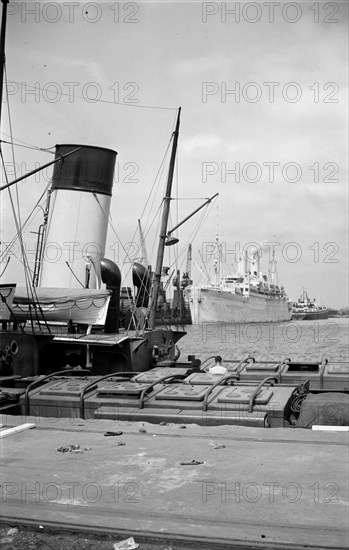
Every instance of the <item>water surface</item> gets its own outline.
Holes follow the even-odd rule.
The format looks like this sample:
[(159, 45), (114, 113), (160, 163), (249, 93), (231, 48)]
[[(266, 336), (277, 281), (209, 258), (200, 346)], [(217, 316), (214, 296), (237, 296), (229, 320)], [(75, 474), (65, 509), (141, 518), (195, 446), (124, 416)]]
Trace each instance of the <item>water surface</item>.
[(186, 360), (189, 353), (203, 360), (212, 355), (220, 355), (225, 359), (242, 358), (250, 353), (259, 358), (279, 360), (289, 356), (294, 362), (301, 359), (314, 360), (320, 359), (324, 355), (331, 361), (349, 361), (349, 318), (331, 318), (326, 320), (310, 321), (295, 321), (275, 323), (254, 323), (244, 324), (208, 323), (197, 326), (186, 325), (187, 335), (180, 340), (178, 344), (181, 351), (181, 359)]

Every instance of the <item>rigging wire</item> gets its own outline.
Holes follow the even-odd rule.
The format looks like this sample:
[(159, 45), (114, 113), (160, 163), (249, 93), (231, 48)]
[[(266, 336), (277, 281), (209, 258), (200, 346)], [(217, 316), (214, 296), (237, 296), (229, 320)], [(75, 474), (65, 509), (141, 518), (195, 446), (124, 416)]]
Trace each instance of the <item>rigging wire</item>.
[[(30, 293), (37, 321), (40, 324), (38, 312), (39, 311), (45, 324), (50, 334), (51, 332), (48, 326), (37, 296), (36, 290), (33, 286), (29, 276), (30, 272), (29, 264), (22, 236), (21, 220), (19, 200), (18, 187), (16, 183), (16, 191), (18, 214), (18, 219), (17, 217), (11, 191), (8, 187), (8, 192), (17, 232), (19, 240), (23, 263), (26, 288), (28, 299)], [(6, 64), (4, 62), (5, 84), (9, 123), (11, 138), (12, 141), (12, 124), (10, 108), (10, 104), (8, 90), (8, 84), (6, 68)], [(1, 145), (0, 148), (0, 154), (4, 170), (5, 180), (8, 184), (8, 178), (6, 170)], [(29, 307), (30, 319), (32, 330), (34, 330), (34, 328), (31, 305)], [(12, 147), (12, 151), (14, 170), (16, 170), (15, 165), (15, 158), (13, 144)]]
[[(93, 99), (90, 103), (102, 103), (121, 106), (141, 108), (148, 109), (163, 110), (167, 110), (178, 111), (177, 107), (156, 106), (152, 105), (144, 105), (132, 103), (126, 103), (115, 101), (108, 100), (99, 98), (100, 99)], [(56, 93), (60, 97), (62, 96), (71, 97), (71, 95), (62, 91)], [(74, 95), (74, 98), (80, 99), (86, 102), (86, 97), (78, 95)], [(42, 87), (35, 85), (35, 89), (42, 91), (46, 91)], [(22, 83), (17, 82), (12, 80), (11, 82), (20, 86)]]
[(0, 280), (1, 278), (5, 272), (7, 268), (10, 261), (10, 256), (8, 256), (6, 263), (4, 268), (0, 274)]
[[(162, 200), (160, 205), (156, 212), (151, 221), (150, 220), (151, 211), (153, 210), (154, 205), (158, 192), (160, 184), (161, 179), (164, 171), (165, 163), (171, 144), (173, 137), (173, 133), (175, 129), (176, 123), (176, 116), (173, 122), (173, 130), (164, 154), (155, 177), (153, 184), (142, 212), (139, 218), (141, 221), (147, 208), (149, 202), (152, 196), (152, 201), (150, 206), (149, 211), (144, 228), (144, 238), (146, 238), (150, 232), (150, 231), (153, 226), (155, 218), (157, 217), (160, 210), (162, 208), (163, 200)], [(152, 255), (154, 252), (155, 240), (153, 242)], [(134, 233), (133, 238), (134, 240), (137, 230), (137, 228)]]
[[(213, 207), (213, 203), (209, 203), (208, 206), (209, 208), (205, 209), (201, 214), (196, 224), (191, 233), (184, 243), (180, 252), (179, 251), (178, 260), (182, 257), (179, 267), (181, 268), (186, 258), (185, 254), (186, 254), (189, 243), (194, 241), (198, 233), (200, 228), (205, 221), (209, 215)], [(172, 268), (173, 264), (169, 267)]]
[(83, 284), (75, 274), (68, 261), (65, 262), (70, 271), (79, 284), (84, 288), (86, 287)]
[[(0, 139), (0, 143), (3, 143), (32, 150), (46, 152), (55, 155), (55, 151), (53, 150), (56, 146), (52, 146), (48, 148), (44, 148), (37, 146), (28, 144), (25, 142), (16, 138), (12, 137), (11, 139), (13, 140), (9, 141)], [(8, 137), (11, 137), (7, 134), (3, 132), (0, 132), (4, 135)], [(21, 143), (16, 143), (13, 141), (19, 141)]]
[[(124, 266), (126, 262), (124, 260), (120, 269), (124, 280), (128, 277), (131, 271), (133, 263), (133, 260), (129, 254), (128, 250), (126, 249), (118, 235), (112, 223), (111, 219), (107, 215), (103, 209), (97, 196), (94, 192), (93, 195), (98, 204), (101, 209), (102, 213), (115, 236), (123, 251), (124, 251), (125, 257), (129, 259), (130, 264), (125, 273)], [(134, 297), (131, 298), (133, 307), (135, 306)]]
[[(146, 238), (150, 232), (155, 220), (159, 220), (159, 216), (158, 216), (162, 206), (162, 200), (151, 221), (150, 218), (150, 214), (153, 209), (157, 194), (159, 189), (161, 178), (164, 168), (166, 159), (171, 142), (171, 139), (170, 139), (165, 152), (163, 156), (158, 170), (153, 183), (145, 205), (139, 219), (141, 220), (144, 214), (149, 202), (152, 196), (152, 200), (147, 217), (144, 229), (144, 238)], [(133, 243), (136, 239), (137, 228), (136, 228), (132, 237)], [(153, 245), (151, 253), (153, 255), (155, 243), (153, 240)], [(140, 244), (139, 247), (140, 250)]]
[[(144, 229), (146, 230), (147, 225), (150, 217), (150, 212), (153, 208), (156, 197), (156, 193), (157, 193), (159, 188), (161, 177), (160, 177), (163, 173), (165, 163), (171, 143), (172, 136), (169, 141), (157, 172), (154, 179), (151, 189), (144, 207), (139, 218), (141, 221), (153, 193), (153, 197), (151, 205), (149, 209), (149, 214)], [(148, 228), (147, 232), (150, 230)], [(156, 185), (156, 190), (155, 188)]]
[[(12, 135), (12, 121), (10, 108), (10, 104), (8, 90), (8, 82), (7, 77), (6, 64), (4, 64), (5, 87), (6, 89), (7, 108), (8, 114), (8, 119), (10, 131), (10, 135)], [(19, 227), (21, 227), (21, 219), (19, 199), (18, 189), (18, 185), (16, 183), (15, 188), (16, 192), (17, 212), (18, 217)], [(17, 179), (17, 176), (15, 160), (14, 147), (12, 143), (11, 148), (13, 164), (15, 179)], [(10, 192), (11, 202), (12, 205), (12, 196)]]
[[(29, 273), (30, 271), (27, 257), (25, 253), (24, 243), (22, 237), (21, 232), (16, 214), (12, 196), (11, 191), (8, 187), (8, 191), (15, 222), (16, 228), (19, 235), (19, 239), (22, 256), (22, 261), (24, 269), (24, 274), (28, 299), (30, 294), (32, 299), (37, 320), (39, 322), (37, 307), (40, 311), (43, 316), (40, 305), (39, 305), (35, 288), (31, 284), (29, 277)], [(29, 305), (30, 318), (32, 329), (34, 331), (34, 327), (31, 308)], [(0, 155), (4, 167), (4, 161), (2, 151), (0, 147)], [(7, 183), (8, 181), (7, 174), (5, 170), (4, 171), (5, 176)], [(46, 326), (47, 326), (46, 320), (45, 322)]]
[[(157, 179), (155, 179), (151, 190), (148, 196), (147, 201), (147, 205), (151, 197), (152, 192), (153, 193), (153, 197), (152, 201), (143, 231), (145, 237), (148, 235), (154, 223), (154, 221), (159, 212), (161, 208), (162, 202), (158, 208), (157, 208), (156, 212), (150, 221), (150, 215), (154, 205), (156, 197), (159, 187), (160, 179), (159, 179), (155, 190), (154, 192), (154, 187)], [(138, 228), (136, 227), (132, 237), (133, 242), (135, 240)], [(142, 216), (143, 216), (145, 211), (145, 207), (144, 207), (140, 218), (138, 219), (142, 220)], [(156, 177), (158, 177), (159, 171)]]
[(43, 197), (46, 193), (51, 184), (51, 182), (49, 182), (40, 196), (38, 200), (30, 213), (21, 227), (20, 232), (15, 235), (9, 244), (4, 243), (2, 244), (5, 244), (5, 248), (4, 252), (0, 255), (0, 261), (2, 261), (7, 252), (7, 250), (11, 250), (12, 247), (15, 242), (20, 236), (23, 232), (26, 227), (33, 216), (36, 217), (39, 212), (39, 210), (34, 214), (35, 210), (39, 207), (40, 208), (42, 208), (40, 204), (39, 204)]

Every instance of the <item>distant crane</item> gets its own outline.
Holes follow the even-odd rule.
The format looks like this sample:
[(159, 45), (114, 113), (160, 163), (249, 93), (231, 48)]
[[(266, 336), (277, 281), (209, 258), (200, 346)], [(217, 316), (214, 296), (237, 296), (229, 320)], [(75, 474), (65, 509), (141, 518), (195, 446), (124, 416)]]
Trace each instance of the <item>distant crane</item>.
[(186, 265), (186, 270), (183, 274), (181, 282), (181, 287), (184, 288), (189, 285), (192, 284), (191, 276), (192, 256), (192, 246), (191, 242), (188, 246), (187, 256)]
[(149, 264), (147, 252), (146, 248), (145, 239), (142, 228), (140, 219), (138, 219), (138, 226), (140, 239), (141, 255), (139, 262), (140, 261), (143, 265), (148, 266)]

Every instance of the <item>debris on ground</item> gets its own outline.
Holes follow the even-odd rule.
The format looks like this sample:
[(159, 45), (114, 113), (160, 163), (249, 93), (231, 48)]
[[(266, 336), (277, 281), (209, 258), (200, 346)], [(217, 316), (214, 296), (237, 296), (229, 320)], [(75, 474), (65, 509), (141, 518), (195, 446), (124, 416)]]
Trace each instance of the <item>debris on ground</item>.
[(187, 428), (186, 425), (180, 425), (179, 428), (182, 429), (186, 429)]
[(226, 446), (224, 444), (215, 442), (214, 441), (210, 441), (210, 445), (212, 445), (214, 449), (226, 448)]
[(9, 544), (13, 542), (13, 537), (3, 537), (0, 539), (0, 543), (1, 545), (5, 544)]
[(114, 544), (114, 550), (134, 550), (138, 548), (139, 548), (139, 544), (136, 543), (133, 537), (131, 537), (129, 538)]
[(140, 433), (147, 433), (147, 431), (144, 426), (144, 424), (142, 424), (142, 426), (139, 430)]
[[(57, 530), (52, 530), (41, 525), (37, 525), (30, 528), (25, 526), (11, 527), (19, 530), (12, 536), (7, 536), (11, 525), (0, 523), (0, 548), (4, 550), (113, 550), (115, 541), (118, 537), (114, 534), (95, 534), (88, 532), (76, 532), (68, 531), (66, 532), (58, 527)], [(159, 540), (158, 541), (146, 542), (145, 541), (138, 545), (138, 550), (188, 550), (188, 546), (186, 542), (182, 543), (171, 543), (170, 545), (168, 540), (165, 541)], [(212, 546), (208, 546), (202, 545), (199, 550), (212, 550)], [(125, 546), (126, 550), (132, 550), (132, 546)], [(123, 548), (115, 546), (120, 550)]]
[(125, 446), (126, 444), (126, 442), (122, 440), (119, 441), (113, 444), (113, 446)]
[(57, 448), (57, 452), (65, 453), (70, 452), (79, 453), (83, 453), (84, 451), (88, 451), (92, 450), (92, 448), (88, 446), (85, 446), (81, 448), (80, 445), (68, 444), (70, 445), (59, 446), (61, 447)]
[(180, 462), (180, 465), (200, 465), (204, 463), (203, 461), (199, 461), (194, 459), (190, 461), (188, 461)]

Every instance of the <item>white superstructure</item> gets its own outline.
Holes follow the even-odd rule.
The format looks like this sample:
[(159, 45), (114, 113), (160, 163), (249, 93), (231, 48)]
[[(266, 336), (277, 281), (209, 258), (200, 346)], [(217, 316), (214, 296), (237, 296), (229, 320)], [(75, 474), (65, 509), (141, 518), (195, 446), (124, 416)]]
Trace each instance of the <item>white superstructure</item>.
[[(244, 258), (240, 258), (239, 270), (243, 271), (243, 275), (238, 274), (233, 276), (220, 277), (220, 260), (219, 255), (214, 259), (215, 281), (211, 283), (201, 284), (193, 284), (185, 288), (184, 293), (190, 307), (192, 323), (197, 324), (216, 322), (234, 323), (287, 321), (291, 319), (292, 310), (283, 286), (276, 284), (275, 258), (273, 257), (271, 274), (269, 279), (259, 272), (260, 260), (258, 253), (254, 252), (249, 260), (246, 253)], [(217, 240), (217, 250), (219, 250), (219, 245)]]

